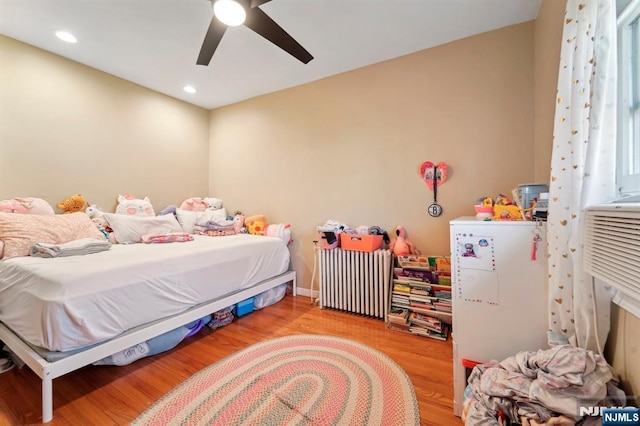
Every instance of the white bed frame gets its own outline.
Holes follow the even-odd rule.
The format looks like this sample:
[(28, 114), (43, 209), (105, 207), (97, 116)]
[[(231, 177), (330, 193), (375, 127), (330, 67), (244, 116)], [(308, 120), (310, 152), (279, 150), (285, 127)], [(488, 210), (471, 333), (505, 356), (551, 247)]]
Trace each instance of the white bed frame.
[(0, 325), (0, 338), (15, 354), (22, 361), (42, 379), (42, 422), (46, 423), (51, 421), (53, 417), (53, 379), (57, 378), (118, 352), (196, 320), (285, 283), (293, 282), (293, 296), (297, 295), (296, 272), (289, 271), (260, 283), (250, 288), (196, 306), (184, 312), (156, 321), (144, 326), (135, 328), (106, 342), (50, 363), (1, 322)]

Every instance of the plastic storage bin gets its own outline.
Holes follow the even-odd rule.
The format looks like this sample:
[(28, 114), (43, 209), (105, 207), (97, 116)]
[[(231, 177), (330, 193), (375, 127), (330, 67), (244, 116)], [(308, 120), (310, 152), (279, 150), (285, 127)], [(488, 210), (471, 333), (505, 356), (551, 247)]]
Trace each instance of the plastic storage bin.
[(352, 234), (340, 233), (340, 242), (342, 250), (348, 250), (366, 252), (372, 252), (381, 248), (383, 240), (383, 235), (368, 235)]
[(245, 300), (238, 303), (237, 302), (236, 309), (236, 313), (238, 317), (243, 316), (250, 313), (254, 311), (254, 303), (253, 298), (250, 298)]
[(331, 249), (336, 248), (340, 246), (340, 234), (332, 232), (318, 232), (318, 237), (319, 247), (322, 249)]

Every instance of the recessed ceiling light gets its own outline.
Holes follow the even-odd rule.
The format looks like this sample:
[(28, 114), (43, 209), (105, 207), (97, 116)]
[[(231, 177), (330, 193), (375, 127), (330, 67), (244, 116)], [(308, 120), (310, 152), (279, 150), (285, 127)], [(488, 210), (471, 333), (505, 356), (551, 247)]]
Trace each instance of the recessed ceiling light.
[(188, 93), (196, 93), (196, 88), (192, 86), (188, 85), (183, 87), (183, 90)]
[(56, 36), (60, 39), (66, 42), (71, 43), (75, 43), (77, 42), (77, 38), (72, 34), (68, 32), (64, 31), (56, 31)]

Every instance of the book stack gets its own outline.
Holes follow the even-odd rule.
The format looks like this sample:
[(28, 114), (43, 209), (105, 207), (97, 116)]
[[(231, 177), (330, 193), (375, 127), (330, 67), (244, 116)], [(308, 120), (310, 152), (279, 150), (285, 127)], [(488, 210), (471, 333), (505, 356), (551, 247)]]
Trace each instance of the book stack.
[(389, 312), (388, 317), (388, 327), (393, 328), (400, 329), (404, 331), (409, 331), (408, 316), (408, 309), (392, 307)]
[(451, 328), (452, 318), (450, 261), (444, 257), (432, 256), (398, 256), (395, 263), (393, 285), (388, 323), (389, 328), (399, 329), (421, 336), (442, 340), (447, 340)]

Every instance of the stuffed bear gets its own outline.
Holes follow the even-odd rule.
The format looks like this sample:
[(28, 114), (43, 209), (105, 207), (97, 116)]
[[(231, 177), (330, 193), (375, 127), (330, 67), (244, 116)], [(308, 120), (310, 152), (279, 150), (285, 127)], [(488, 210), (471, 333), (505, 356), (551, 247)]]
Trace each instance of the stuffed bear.
[(155, 212), (149, 199), (146, 195), (144, 199), (137, 199), (130, 195), (125, 196), (119, 195), (118, 198), (118, 202), (115, 213), (118, 214), (123, 214), (143, 216), (155, 216)]
[(71, 196), (57, 204), (57, 207), (63, 210), (63, 213), (66, 214), (84, 211), (88, 204), (83, 195), (77, 194), (72, 196)]
[(202, 198), (198, 197), (192, 197), (187, 199), (181, 204), (179, 208), (183, 210), (196, 211), (203, 211), (207, 209), (208, 205)]
[(223, 205), (223, 204), (222, 200), (216, 198), (206, 197), (201, 200), (207, 205), (206, 209), (217, 210), (222, 209)]
[(264, 235), (264, 231), (267, 225), (266, 217), (262, 215), (254, 215), (246, 218), (245, 219), (244, 223), (248, 233), (254, 235)]

